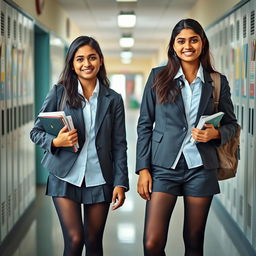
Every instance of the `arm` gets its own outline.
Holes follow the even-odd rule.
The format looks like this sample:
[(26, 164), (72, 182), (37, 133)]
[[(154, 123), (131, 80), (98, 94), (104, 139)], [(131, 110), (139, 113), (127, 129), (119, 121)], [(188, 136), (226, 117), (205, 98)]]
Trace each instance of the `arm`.
[(152, 191), (152, 178), (150, 173), (151, 159), (151, 141), (153, 125), (155, 121), (155, 101), (156, 97), (155, 93), (155, 89), (151, 89), (154, 81), (154, 71), (152, 70), (149, 77), (145, 87), (142, 101), (141, 105), (140, 114), (137, 127), (138, 137), (137, 143), (136, 164), (136, 173), (139, 174), (139, 177), (137, 185), (137, 190), (141, 197), (146, 200), (150, 200), (150, 194)]
[(116, 209), (123, 205), (125, 198), (125, 191), (129, 190), (128, 172), (127, 163), (127, 152), (126, 154), (127, 148), (126, 136), (125, 123), (125, 119), (124, 106), (122, 98), (119, 94), (118, 96), (118, 101), (115, 108), (112, 135), (112, 151), (113, 159), (114, 181), (114, 189), (113, 193), (112, 200), (113, 205), (112, 210)]
[(150, 169), (151, 163), (151, 141), (153, 125), (155, 121), (155, 97), (156, 99), (155, 91), (152, 87), (154, 80), (154, 71), (152, 70), (150, 74), (144, 90), (144, 92), (140, 109), (140, 114), (137, 126), (137, 131), (138, 137), (137, 141), (136, 162), (136, 173), (143, 169)]

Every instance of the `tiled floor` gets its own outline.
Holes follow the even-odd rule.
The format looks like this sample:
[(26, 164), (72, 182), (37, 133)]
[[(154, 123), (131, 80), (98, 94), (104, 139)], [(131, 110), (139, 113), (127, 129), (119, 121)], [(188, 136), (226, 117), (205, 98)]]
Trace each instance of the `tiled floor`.
[[(123, 207), (116, 211), (110, 212), (105, 231), (104, 240), (104, 246), (105, 256), (139, 256), (143, 255), (142, 248), (142, 238), (144, 219), (144, 211), (145, 201), (140, 198), (136, 192), (136, 185), (137, 177), (134, 173), (135, 158), (136, 124), (138, 115), (138, 111), (134, 110), (127, 111), (127, 136), (129, 145), (128, 156), (130, 175), (130, 180), (131, 190), (126, 194), (127, 198)], [(62, 256), (63, 246), (62, 236), (58, 219), (50, 197), (44, 196), (44, 186), (37, 187), (37, 197), (35, 202), (22, 220), (22, 224), (13, 232), (10, 241), (2, 251), (0, 255), (5, 256)], [(226, 232), (215, 211), (213, 206), (210, 211), (206, 232), (205, 245), (205, 256), (253, 256), (241, 252), (237, 243), (233, 242), (230, 237)], [(183, 205), (181, 197), (177, 203), (171, 220), (169, 232), (169, 237), (166, 249), (166, 255), (180, 256), (184, 254), (184, 248), (182, 239)]]

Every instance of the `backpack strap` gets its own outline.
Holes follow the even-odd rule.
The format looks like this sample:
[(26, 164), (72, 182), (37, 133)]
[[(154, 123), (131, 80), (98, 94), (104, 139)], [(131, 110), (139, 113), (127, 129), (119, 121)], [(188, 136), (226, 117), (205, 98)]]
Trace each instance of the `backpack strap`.
[(214, 105), (214, 109), (217, 114), (218, 110), (218, 109), (220, 94), (221, 81), (220, 74), (216, 72), (214, 73), (210, 73), (210, 75), (213, 81), (214, 90), (213, 93)]

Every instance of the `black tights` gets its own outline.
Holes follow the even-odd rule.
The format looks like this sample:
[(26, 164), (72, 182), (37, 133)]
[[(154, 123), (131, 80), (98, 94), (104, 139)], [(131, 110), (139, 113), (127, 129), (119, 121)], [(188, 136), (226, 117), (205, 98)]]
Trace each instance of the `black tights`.
[(84, 244), (86, 247), (86, 256), (102, 256), (103, 254), (102, 241), (104, 229), (108, 213), (109, 207), (109, 203), (100, 203), (89, 205), (84, 205), (84, 223), (83, 225), (81, 210), (81, 204), (75, 202), (67, 198), (57, 197), (53, 197), (53, 201), (59, 218), (62, 229), (64, 240), (64, 256), (80, 256), (82, 252)]
[[(147, 202), (144, 235), (144, 256), (164, 256), (166, 255), (164, 251), (167, 239), (170, 219), (178, 196), (160, 192), (153, 192), (151, 196), (151, 200)], [(185, 210), (184, 218), (183, 237), (185, 245), (185, 256), (203, 256), (204, 233), (208, 214), (212, 199), (212, 196), (208, 197), (198, 197), (184, 196), (184, 212)]]

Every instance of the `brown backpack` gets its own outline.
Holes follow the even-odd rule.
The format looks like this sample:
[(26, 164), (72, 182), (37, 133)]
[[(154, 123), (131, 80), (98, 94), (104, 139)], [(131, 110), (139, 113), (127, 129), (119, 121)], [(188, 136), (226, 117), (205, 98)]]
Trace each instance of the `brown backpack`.
[[(238, 126), (235, 135), (226, 143), (225, 144), (218, 147), (217, 148), (217, 153), (219, 160), (219, 167), (217, 170), (217, 174), (218, 180), (223, 180), (231, 178), (236, 176), (237, 169), (238, 165), (239, 155), (240, 133), (241, 128), (239, 124)], [(218, 108), (220, 92), (221, 82), (219, 73), (211, 73), (211, 77), (213, 80), (214, 90), (213, 94), (214, 102), (215, 112), (218, 112)]]

